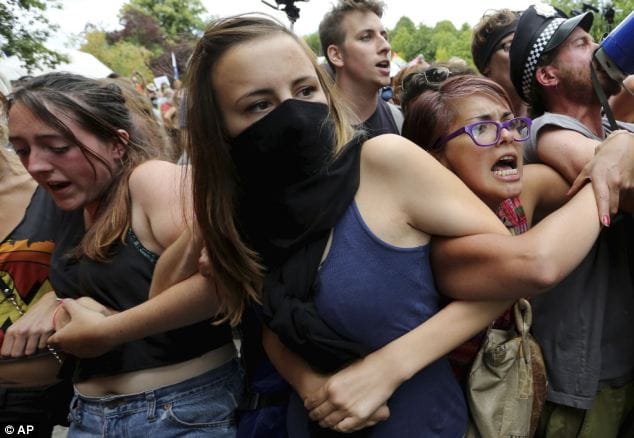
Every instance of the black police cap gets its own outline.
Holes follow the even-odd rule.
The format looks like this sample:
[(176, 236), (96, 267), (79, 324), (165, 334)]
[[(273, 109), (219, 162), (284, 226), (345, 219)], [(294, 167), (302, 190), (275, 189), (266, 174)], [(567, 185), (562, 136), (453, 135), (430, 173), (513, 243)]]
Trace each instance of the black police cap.
[(551, 6), (543, 4), (531, 6), (523, 12), (518, 23), (510, 50), (511, 78), (514, 86), (520, 97), (527, 101), (529, 100), (530, 86), (536, 70), (538, 62), (542, 55), (556, 49), (566, 40), (578, 25), (588, 32), (592, 25), (593, 19), (592, 13), (588, 12), (569, 18)]

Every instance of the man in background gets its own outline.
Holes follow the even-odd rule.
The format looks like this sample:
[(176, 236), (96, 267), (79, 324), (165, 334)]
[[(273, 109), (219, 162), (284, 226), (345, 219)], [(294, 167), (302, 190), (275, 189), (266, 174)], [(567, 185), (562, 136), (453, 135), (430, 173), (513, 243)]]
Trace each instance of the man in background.
[(391, 49), (386, 31), (381, 21), (384, 4), (374, 0), (340, 0), (327, 14), (319, 25), (319, 33), (322, 49), (329, 65), (335, 73), (335, 81), (338, 89), (356, 117), (354, 124), (366, 130), (372, 136), (388, 133), (399, 134), (402, 123), (402, 115), (399, 108), (389, 104), (379, 98), (379, 88), (390, 85), (390, 59)]

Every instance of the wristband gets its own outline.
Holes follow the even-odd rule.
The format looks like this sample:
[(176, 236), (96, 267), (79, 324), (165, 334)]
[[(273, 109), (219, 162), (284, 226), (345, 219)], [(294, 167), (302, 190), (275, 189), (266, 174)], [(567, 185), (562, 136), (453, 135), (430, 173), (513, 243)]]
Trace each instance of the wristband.
[(55, 322), (56, 316), (58, 312), (62, 306), (64, 301), (63, 299), (60, 299), (59, 302), (55, 308), (51, 318), (51, 324), (53, 328), (54, 331), (56, 331), (56, 326)]

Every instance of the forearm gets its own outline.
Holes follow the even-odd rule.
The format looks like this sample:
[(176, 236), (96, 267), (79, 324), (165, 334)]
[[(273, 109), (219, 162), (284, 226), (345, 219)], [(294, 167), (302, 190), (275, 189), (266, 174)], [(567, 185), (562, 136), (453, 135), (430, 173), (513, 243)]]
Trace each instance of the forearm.
[(588, 184), (563, 206), (546, 217), (540, 222), (535, 225), (526, 233), (515, 237), (519, 244), (533, 254), (531, 263), (524, 268), (534, 274), (536, 288), (532, 291), (528, 291), (524, 296), (530, 296), (550, 289), (562, 280), (580, 264), (594, 244), (601, 230), (601, 223), (597, 220), (598, 214), (597, 204), (591, 185)]
[(489, 324), (506, 309), (512, 305), (513, 301), (454, 301), (448, 305), (418, 327), (369, 355), (366, 359), (374, 358), (389, 364), (386, 368), (393, 371), (391, 378), (396, 379), (402, 383), (427, 366), (445, 355), (469, 339)]
[(150, 287), (149, 298), (152, 298), (179, 282), (184, 280), (198, 272), (198, 258), (200, 254), (200, 250), (193, 239), (191, 230), (187, 228), (172, 245), (165, 249), (158, 260), (153, 275), (152, 282)]
[(195, 275), (169, 288), (159, 295), (136, 306), (106, 318), (103, 322), (102, 333), (109, 338), (111, 344), (116, 345), (193, 324), (214, 317), (218, 308), (217, 290), (211, 281), (199, 274)]
[(44, 294), (28, 311), (6, 330), (2, 344), (1, 342), (0, 356), (9, 356), (18, 357), (35, 353), (39, 349), (44, 348), (47, 340), (54, 330), (51, 319), (54, 312), (58, 304), (54, 291), (51, 291)]
[(56, 295), (55, 291), (51, 290), (41, 296), (39, 300), (29, 309), (29, 312), (33, 312), (37, 308), (40, 312), (45, 313), (52, 313), (57, 305), (58, 303), (58, 299)]
[(304, 399), (305, 407), (310, 410), (311, 419), (318, 421), (321, 426), (330, 427), (336, 425), (346, 431), (352, 431), (363, 427), (370, 426), (389, 417), (389, 410), (386, 403), (402, 383), (461, 344), (487, 325), (512, 302), (455, 302), (451, 303), (422, 324), (376, 351), (352, 363), (329, 378), (326, 384)]
[(630, 75), (624, 80), (623, 85), (629, 90), (621, 90), (617, 95), (610, 97), (609, 102), (610, 106), (612, 109), (615, 119), (628, 122), (634, 122), (634, 75)]
[(288, 349), (279, 339), (277, 335), (265, 326), (263, 326), (262, 340), (264, 348), (269, 358), (282, 377), (292, 386), (302, 399), (311, 392), (315, 390), (324, 382), (326, 377), (317, 373), (300, 357)]
[(574, 269), (583, 259), (594, 243), (600, 230), (597, 209), (592, 190), (588, 185), (564, 206), (547, 217), (526, 233), (518, 236), (481, 235), (449, 240), (436, 240), (432, 246), (434, 269), (440, 290), (451, 298), (469, 300), (492, 299), (515, 299), (541, 293), (553, 287)]

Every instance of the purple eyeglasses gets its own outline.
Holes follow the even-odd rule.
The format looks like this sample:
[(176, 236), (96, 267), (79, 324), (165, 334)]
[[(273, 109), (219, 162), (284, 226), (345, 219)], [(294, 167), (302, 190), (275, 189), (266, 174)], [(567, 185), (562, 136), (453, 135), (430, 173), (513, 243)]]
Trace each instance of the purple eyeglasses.
[(512, 134), (515, 141), (526, 141), (530, 136), (530, 128), (532, 124), (532, 120), (527, 117), (519, 117), (503, 122), (498, 122), (490, 120), (477, 122), (469, 124), (437, 140), (432, 147), (433, 150), (445, 144), (452, 139), (457, 137), (465, 133), (469, 135), (472, 140), (477, 146), (484, 147), (492, 146), (498, 143), (500, 139), (502, 129), (506, 129)]

